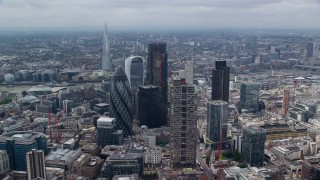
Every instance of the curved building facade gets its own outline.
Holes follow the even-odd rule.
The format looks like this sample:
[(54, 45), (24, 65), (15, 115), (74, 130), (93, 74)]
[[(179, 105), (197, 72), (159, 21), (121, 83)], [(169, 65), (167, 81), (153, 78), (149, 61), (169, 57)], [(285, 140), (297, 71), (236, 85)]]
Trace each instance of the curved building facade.
[(118, 130), (123, 130), (123, 133), (124, 137), (131, 135), (133, 121), (132, 108), (132, 101), (129, 82), (125, 73), (122, 67), (118, 66), (114, 74), (111, 78), (110, 102), (110, 117), (115, 118), (117, 119), (116, 124)]
[(142, 57), (138, 56), (131, 56), (133, 57), (128, 57), (125, 61), (125, 72), (128, 78), (129, 82), (131, 88), (139, 88), (139, 87), (144, 85), (144, 61)]

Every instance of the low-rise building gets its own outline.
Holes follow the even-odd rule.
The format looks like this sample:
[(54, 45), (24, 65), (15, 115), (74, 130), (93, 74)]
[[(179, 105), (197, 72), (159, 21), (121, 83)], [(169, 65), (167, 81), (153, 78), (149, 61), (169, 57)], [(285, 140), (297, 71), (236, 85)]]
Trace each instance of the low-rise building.
[(51, 167), (64, 169), (66, 172), (66, 174), (70, 174), (74, 162), (82, 155), (82, 151), (80, 150), (59, 149), (58, 149), (55, 151), (51, 151), (49, 155), (46, 158), (46, 167)]
[(162, 153), (161, 148), (156, 146), (157, 147), (151, 148), (146, 148), (145, 152), (144, 153), (144, 163), (147, 165), (159, 165), (161, 163), (162, 157)]
[(139, 176), (144, 173), (143, 172), (144, 167), (143, 156), (140, 154), (112, 154), (106, 161), (103, 166), (101, 170), (102, 177), (109, 179), (111, 179), (116, 175), (123, 175), (138, 174)]

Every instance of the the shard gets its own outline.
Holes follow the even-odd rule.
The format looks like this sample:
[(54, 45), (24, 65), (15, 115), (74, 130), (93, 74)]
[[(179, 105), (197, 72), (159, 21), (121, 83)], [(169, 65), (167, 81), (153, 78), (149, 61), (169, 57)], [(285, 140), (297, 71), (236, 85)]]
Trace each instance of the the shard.
[(105, 29), (103, 37), (103, 43), (102, 54), (101, 69), (104, 70), (111, 70), (112, 68), (112, 66), (110, 54), (110, 50), (108, 38), (107, 31), (107, 25), (105, 25)]

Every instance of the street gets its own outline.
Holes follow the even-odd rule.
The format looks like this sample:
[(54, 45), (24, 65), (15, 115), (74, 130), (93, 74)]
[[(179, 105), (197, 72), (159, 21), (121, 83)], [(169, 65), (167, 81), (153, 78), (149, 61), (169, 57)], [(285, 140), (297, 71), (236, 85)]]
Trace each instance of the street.
[(196, 150), (197, 156), (197, 162), (200, 163), (203, 168), (203, 172), (205, 172), (205, 174), (210, 178), (208, 179), (213, 180), (213, 177), (211, 172), (210, 169), (206, 163), (203, 159), (202, 157), (203, 155), (202, 151), (200, 151), (200, 144), (202, 143), (198, 143), (197, 146), (197, 152)]

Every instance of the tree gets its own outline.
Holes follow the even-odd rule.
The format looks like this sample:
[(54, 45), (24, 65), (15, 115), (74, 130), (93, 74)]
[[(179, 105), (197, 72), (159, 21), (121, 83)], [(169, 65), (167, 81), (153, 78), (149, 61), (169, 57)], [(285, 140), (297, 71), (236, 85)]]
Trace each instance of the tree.
[(243, 168), (247, 168), (248, 167), (246, 163), (240, 163), (238, 166), (238, 167)]
[(233, 157), (235, 161), (239, 161), (241, 158), (241, 154), (238, 152), (240, 151), (234, 150), (233, 155)]
[(21, 92), (22, 96), (24, 97), (28, 94), (25, 90)]

